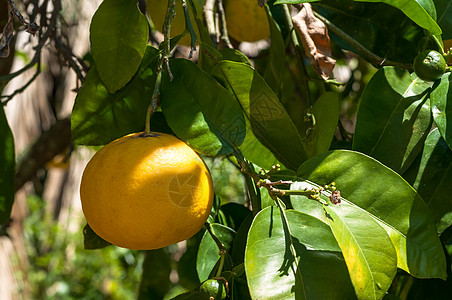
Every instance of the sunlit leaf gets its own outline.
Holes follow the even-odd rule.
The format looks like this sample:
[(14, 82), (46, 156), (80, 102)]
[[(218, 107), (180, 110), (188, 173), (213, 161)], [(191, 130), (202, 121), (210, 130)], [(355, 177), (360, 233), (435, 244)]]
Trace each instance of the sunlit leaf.
[(91, 145), (103, 145), (126, 134), (139, 131), (144, 128), (146, 111), (151, 101), (155, 79), (155, 75), (154, 71), (156, 67), (158, 50), (152, 47), (148, 47), (140, 67), (136, 75), (125, 87), (113, 94), (110, 94), (100, 78), (95, 66), (91, 67), (83, 85), (76, 98), (71, 117), (71, 122), (72, 140), (74, 144)]
[(212, 156), (225, 155), (229, 154), (242, 143), (245, 136), (245, 119), (239, 105), (228, 92), (216, 81), (192, 62), (184, 59), (174, 59), (170, 61), (170, 67), (174, 78), (171, 82), (166, 71), (163, 77), (160, 95), (162, 110), (169, 125), (179, 138), (185, 141), (193, 148), (203, 154)]
[(276, 96), (257, 71), (247, 65), (239, 63), (227, 61), (222, 61), (217, 66), (212, 73), (236, 98), (239, 102), (248, 120), (245, 141), (240, 149), (247, 159), (259, 166), (268, 169), (277, 162), (274, 157), (288, 168), (295, 169), (306, 159), (306, 153), (303, 144), (295, 126), (284, 108)]
[(428, 93), (430, 86), (425, 82), (411, 75), (406, 71), (392, 67), (385, 67), (375, 74), (364, 91), (358, 112), (353, 146), (353, 150), (362, 152), (375, 158), (395, 171), (401, 173), (407, 169), (422, 149), (423, 143), (431, 126), (432, 121), (429, 104)]
[(355, 291), (358, 299), (381, 299), (385, 294), (389, 288), (397, 271), (397, 257), (396, 252), (386, 231), (378, 223), (378, 222), (365, 212), (345, 202), (342, 206), (326, 205), (324, 207), (328, 221), (344, 256)]
[[(354, 299), (355, 296), (344, 261), (334, 237), (328, 225), (308, 215), (291, 210), (285, 212), (292, 237), (288, 237), (288, 231), (283, 222), (281, 214), (277, 207), (272, 206), (266, 208), (257, 214), (249, 231), (245, 255), (245, 269), (252, 299)], [(295, 249), (296, 258), (291, 251), (291, 246)]]
[[(398, 267), (419, 278), (446, 278), (446, 265), (444, 253), (436, 231), (435, 223), (427, 205), (410, 185), (399, 175), (375, 160), (363, 154), (351, 151), (338, 150), (328, 152), (317, 156), (305, 162), (298, 171), (298, 176), (321, 186), (335, 182), (338, 190), (348, 203), (364, 210), (384, 227), (390, 237), (397, 252), (398, 262)], [(299, 198), (295, 201), (313, 201), (301, 196), (290, 196)], [(315, 212), (315, 207), (313, 203), (311, 209)], [(317, 211), (322, 209), (319, 204)]]
[(109, 93), (113, 93), (126, 85), (137, 71), (145, 52), (148, 38), (148, 26), (146, 18), (139, 10), (137, 6), (137, 2), (133, 0), (104, 0), (100, 5), (93, 17), (90, 29), (90, 33), (91, 51), (100, 76)]

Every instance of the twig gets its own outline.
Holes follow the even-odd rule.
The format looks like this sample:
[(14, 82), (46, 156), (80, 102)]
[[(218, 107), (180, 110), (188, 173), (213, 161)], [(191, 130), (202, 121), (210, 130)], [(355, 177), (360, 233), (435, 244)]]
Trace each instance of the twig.
[(233, 47), (229, 39), (227, 27), (227, 22), (226, 20), (225, 13), (223, 5), (223, 0), (217, 0), (217, 12), (219, 16), (219, 20), (220, 34), (220, 39), (227, 48), (231, 48), (232, 49)]
[(215, 48), (218, 42), (217, 38), (215, 22), (214, 13), (215, 1), (217, 0), (206, 0), (206, 2), (204, 6), (204, 17), (205, 19), (208, 32), (211, 39), (214, 44)]

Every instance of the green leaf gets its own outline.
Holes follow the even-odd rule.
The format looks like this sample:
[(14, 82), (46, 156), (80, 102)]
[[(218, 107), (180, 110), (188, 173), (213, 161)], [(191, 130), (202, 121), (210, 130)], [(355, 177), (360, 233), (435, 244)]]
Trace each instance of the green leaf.
[(127, 84), (136, 72), (144, 55), (148, 38), (148, 26), (146, 18), (138, 9), (136, 0), (104, 0), (100, 5), (93, 17), (90, 28), (90, 33), (91, 51), (101, 79), (110, 93), (114, 93)]
[(270, 28), (270, 36), (271, 40), (269, 56), (266, 67), (264, 75), (265, 82), (270, 86), (276, 95), (280, 95), (281, 81), (283, 77), (282, 74), (285, 64), (285, 52), (286, 46), (282, 35), (281, 30), (278, 24), (274, 19), (271, 11), (268, 5), (265, 6), (267, 15)]
[[(452, 211), (452, 199), (450, 196), (452, 193), (452, 152), (448, 147), (437, 128), (435, 128), (428, 136), (425, 142), (419, 165), (407, 172), (414, 171), (414, 176), (408, 176), (413, 179), (409, 181), (430, 208), (437, 224), (443, 216)], [(447, 228), (451, 224), (442, 224), (442, 228)]]
[(237, 62), (246, 64), (251, 66), (251, 63), (247, 56), (239, 51), (235, 49), (227, 48), (224, 48), (219, 50), (219, 51), (222, 55), (222, 59), (220, 60), (225, 60)]
[(5, 114), (3, 105), (0, 105), (0, 181), (0, 225), (1, 225), (9, 220), (12, 207), (14, 200), (14, 196), (15, 192), (14, 187), (15, 165), (15, 151), (14, 138), (10, 128)]
[(316, 100), (312, 107), (311, 112), (314, 118), (314, 125), (308, 136), (312, 135), (313, 150), (315, 155), (328, 151), (331, 145), (337, 126), (339, 119), (339, 100), (337, 94), (333, 92), (325, 92)]
[(100, 249), (108, 246), (112, 244), (108, 242), (103, 239), (94, 232), (89, 225), (90, 224), (86, 224), (83, 230), (84, 242), (84, 249), (89, 250), (91, 250)]
[(452, 103), (452, 73), (450, 72), (443, 75), (440, 80), (439, 84), (435, 85), (430, 95), (432, 104), (432, 109), (433, 117), (435, 121), (442, 136), (451, 150), (452, 148), (452, 105), (449, 104)]
[(452, 2), (449, 0), (434, 0), (437, 12), (437, 21), (443, 32), (442, 36), (443, 40), (445, 40), (452, 39)]
[(430, 86), (425, 82), (411, 75), (406, 71), (392, 67), (384, 67), (375, 74), (364, 91), (358, 112), (353, 146), (353, 150), (362, 152), (375, 158), (395, 171), (401, 173), (408, 168), (422, 149), (423, 143), (431, 126), (431, 115), (429, 105), (428, 93)]
[[(257, 214), (249, 231), (245, 256), (245, 270), (252, 299), (355, 299), (354, 293), (344, 261), (340, 254), (338, 245), (328, 225), (308, 215), (290, 209), (285, 213), (292, 235), (291, 239), (288, 235), (288, 231), (283, 224), (281, 213), (276, 207), (268, 207)], [(290, 247), (294, 247), (297, 257), (293, 257)]]
[(229, 154), (242, 143), (245, 136), (245, 119), (239, 104), (234, 99), (218, 82), (203, 71), (194, 63), (185, 59), (174, 59), (170, 61), (170, 66), (174, 79), (170, 81), (168, 74), (164, 72), (160, 93), (160, 98), (162, 110), (169, 125), (179, 138), (185, 141), (197, 151), (205, 155), (218, 156)]
[(145, 252), (145, 258), (142, 266), (143, 270), (137, 298), (138, 300), (155, 299), (162, 299), (170, 289), (171, 281), (170, 282), (171, 264), (171, 258), (169, 253), (164, 249), (151, 250)]
[(360, 2), (378, 2), (385, 3), (401, 10), (404, 14), (421, 27), (429, 31), (434, 35), (441, 35), (442, 31), (438, 24), (435, 21), (419, 2), (415, 0), (354, 0)]
[(305, 162), (298, 170), (298, 176), (322, 186), (334, 182), (343, 197), (348, 200), (349, 204), (359, 207), (365, 211), (382, 225), (389, 235), (397, 252), (398, 260), (398, 267), (419, 278), (446, 278), (445, 256), (440, 242), (436, 232), (435, 223), (427, 205), (410, 185), (399, 175), (372, 158), (357, 152), (342, 150), (328, 152), (317, 156)]
[(156, 76), (154, 72), (157, 64), (157, 59), (158, 50), (149, 46), (144, 57), (141, 65), (136, 75), (125, 87), (113, 94), (109, 94), (106, 87), (101, 81), (95, 66), (91, 67), (84, 84), (77, 95), (71, 118), (71, 127), (73, 143), (77, 145), (103, 145), (126, 134), (139, 131), (144, 128), (146, 112), (152, 96)]
[[(219, 249), (217, 245), (209, 233), (206, 231), (199, 247), (196, 264), (196, 268), (200, 282), (206, 281), (209, 277), (220, 257), (219, 253)], [(210, 226), (213, 233), (225, 247), (229, 251), (230, 251), (236, 232), (230, 228), (223, 225), (219, 224), (212, 223)]]
[(273, 92), (256, 70), (245, 64), (227, 61), (221, 61), (213, 70), (212, 75), (225, 86), (236, 98), (240, 104), (248, 120), (245, 140), (240, 149), (247, 159), (263, 168), (268, 169), (279, 160), (286, 168), (295, 169), (306, 159), (306, 153), (303, 144), (295, 126), (286, 111)]
[(360, 209), (350, 205), (345, 202), (342, 206), (326, 205), (324, 207), (328, 221), (344, 256), (355, 291), (358, 299), (381, 299), (387, 292), (397, 271), (397, 254), (387, 233), (370, 215)]

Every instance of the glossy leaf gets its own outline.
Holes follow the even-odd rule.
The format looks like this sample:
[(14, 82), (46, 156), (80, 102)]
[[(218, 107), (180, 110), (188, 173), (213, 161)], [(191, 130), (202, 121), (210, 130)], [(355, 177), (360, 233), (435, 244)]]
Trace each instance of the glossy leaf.
[(158, 50), (152, 47), (148, 47), (140, 67), (136, 75), (125, 87), (113, 94), (110, 94), (105, 86), (102, 82), (95, 66), (91, 67), (85, 80), (84, 84), (77, 95), (72, 113), (71, 120), (72, 142), (77, 145), (103, 145), (126, 134), (142, 130), (144, 127), (146, 112), (151, 100), (155, 81), (155, 76), (154, 71), (156, 67)]
[[(442, 217), (448, 213), (452, 212), (452, 199), (450, 196), (452, 193), (452, 151), (450, 150), (439, 132), (438, 128), (435, 128), (428, 136), (425, 142), (419, 165), (414, 168), (415, 173), (409, 181), (429, 207), (435, 219), (436, 223), (440, 223)], [(451, 224), (442, 224), (442, 228), (447, 228)]]
[(174, 59), (170, 61), (170, 67), (174, 78), (171, 82), (166, 71), (163, 76), (160, 92), (160, 98), (162, 110), (169, 125), (179, 138), (186, 142), (197, 151), (203, 154), (213, 156), (227, 155), (242, 143), (245, 136), (245, 119), (240, 106), (226, 89), (191, 61), (184, 59)]
[(14, 196), (15, 192), (14, 187), (15, 165), (15, 151), (14, 138), (8, 123), (3, 106), (0, 106), (0, 182), (0, 225), (1, 225), (9, 220), (12, 207), (14, 200)]
[(275, 157), (286, 167), (292, 169), (297, 168), (306, 158), (306, 153), (300, 137), (295, 126), (284, 108), (276, 96), (257, 71), (247, 65), (239, 63), (226, 61), (222, 61), (217, 66), (212, 73), (236, 98), (239, 102), (249, 122), (244, 143), (240, 149), (246, 158), (257, 165), (264, 168), (268, 168), (277, 162), (274, 158)]
[[(206, 231), (199, 247), (196, 264), (196, 268), (200, 282), (206, 281), (214, 268), (220, 257), (219, 253), (219, 249), (217, 245), (209, 233)], [(211, 228), (213, 233), (225, 247), (229, 252), (234, 238), (236, 233), (235, 231), (223, 225), (219, 224), (212, 223)]]
[[(292, 234), (290, 238), (282, 220), (281, 214), (277, 207), (268, 207), (257, 214), (249, 231), (245, 256), (245, 270), (252, 299), (355, 299), (354, 293), (344, 261), (340, 254), (338, 246), (330, 229), (327, 225), (308, 215), (292, 210), (286, 211), (287, 220)], [(293, 256), (290, 246), (294, 248), (297, 257)]]
[(145, 252), (145, 258), (142, 265), (143, 270), (142, 272), (142, 276), (138, 292), (137, 300), (156, 299), (162, 299), (169, 290), (170, 289), (171, 257), (167, 250), (163, 248), (164, 249), (151, 250)]
[(373, 77), (364, 91), (357, 116), (355, 134), (353, 142), (353, 150), (362, 152), (375, 158), (395, 171), (401, 173), (407, 169), (422, 149), (423, 143), (431, 126), (431, 116), (429, 104), (428, 93), (430, 86), (425, 82), (411, 75), (407, 72), (393, 67), (386, 67), (379, 70)]
[(391, 284), (396, 274), (397, 268), (397, 254), (387, 233), (378, 223), (378, 222), (365, 212), (345, 202), (342, 206), (328, 205), (324, 206), (328, 221), (344, 256), (355, 291), (358, 299), (381, 299), (385, 295)]
[(442, 136), (451, 150), (452, 148), (452, 84), (452, 73), (449, 72), (443, 75), (440, 81), (437, 86), (435, 86), (431, 93), (432, 111), (434, 119)]
[(145, 53), (148, 36), (148, 26), (146, 18), (138, 9), (136, 0), (104, 0), (100, 5), (92, 19), (90, 30), (91, 51), (101, 79), (110, 93), (114, 93), (127, 84), (136, 72)]
[(344, 198), (352, 205), (363, 209), (383, 226), (389, 235), (397, 252), (398, 260), (398, 267), (419, 278), (446, 278), (446, 266), (444, 253), (436, 232), (435, 223), (427, 205), (410, 185), (399, 175), (372, 158), (358, 152), (342, 150), (336, 150), (319, 155), (305, 162), (298, 170), (298, 176), (322, 186), (334, 182)]
[(419, 2), (415, 0), (354, 0), (360, 2), (378, 2), (385, 3), (399, 9), (407, 16), (413, 21), (421, 27), (429, 31), (435, 35), (439, 35), (442, 33), (441, 29), (435, 21)]

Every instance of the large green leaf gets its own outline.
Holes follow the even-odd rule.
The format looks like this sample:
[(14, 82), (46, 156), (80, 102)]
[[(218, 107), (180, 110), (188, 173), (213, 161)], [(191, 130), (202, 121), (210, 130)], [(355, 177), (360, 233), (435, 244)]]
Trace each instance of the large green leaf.
[[(447, 145), (439, 132), (438, 128), (435, 128), (428, 136), (425, 142), (423, 152), (420, 158), (419, 164), (408, 170), (408, 180), (427, 204), (431, 210), (436, 222), (440, 223), (442, 217), (448, 213), (452, 213), (452, 199), (450, 196), (452, 193), (452, 152)], [(444, 229), (452, 224), (447, 223), (440, 226)], [(403, 176), (406, 178), (407, 174)]]
[(148, 26), (146, 18), (138, 9), (136, 0), (104, 0), (99, 7), (93, 17), (90, 28), (90, 33), (91, 51), (101, 79), (110, 93), (114, 93), (125, 85), (132, 77), (136, 72), (144, 55), (148, 38)]
[(433, 91), (431, 93), (432, 111), (434, 119), (442, 136), (446, 142), (450, 149), (452, 149), (452, 73), (447, 73), (443, 75), (438, 85), (434, 87)]
[(142, 64), (134, 78), (122, 89), (113, 94), (108, 93), (107, 89), (101, 80), (95, 66), (92, 66), (83, 85), (76, 98), (71, 118), (72, 139), (74, 144), (91, 145), (103, 145), (126, 134), (142, 130), (144, 127), (146, 112), (147, 108), (151, 101), (155, 79), (155, 75), (154, 71), (156, 67), (158, 50), (149, 46), (143, 59)]
[(14, 192), (15, 194), (14, 186), (15, 164), (15, 154), (14, 139), (5, 114), (3, 106), (0, 105), (0, 181), (0, 225), (1, 225), (9, 220), (12, 206), (14, 201)]
[[(241, 105), (244, 112), (249, 122), (244, 143), (240, 149), (246, 158), (256, 164), (264, 168), (268, 168), (277, 162), (274, 158), (275, 157), (288, 168), (295, 169), (306, 159), (306, 153), (303, 144), (295, 126), (286, 111), (273, 92), (256, 70), (246, 64), (227, 61), (221, 61), (211, 73), (218, 80), (234, 95)], [(268, 152), (267, 147), (272, 153)]]
[(327, 205), (323, 206), (328, 216), (328, 222), (338, 243), (342, 250), (356, 294), (359, 299), (381, 299), (388, 290), (397, 271), (397, 254), (387, 233), (378, 223), (378, 222), (365, 212), (345, 202), (342, 206)]
[[(439, 35), (442, 33), (441, 29), (426, 9), (420, 3), (420, 1), (414, 0), (354, 0), (360, 2), (378, 2), (385, 3), (401, 10), (404, 14), (421, 27), (429, 31), (435, 35)], [(422, 2), (428, 2), (427, 0)]]
[[(291, 210), (285, 212), (290, 230), (285, 227), (281, 214), (277, 207), (272, 206), (264, 209), (257, 214), (249, 231), (245, 255), (245, 270), (252, 299), (354, 299), (355, 296), (343, 258), (340, 254), (338, 245), (328, 225), (308, 215)], [(291, 249), (295, 249), (295, 256)], [(293, 236), (288, 236), (290, 231)]]
[(191, 61), (184, 59), (174, 59), (170, 61), (170, 66), (174, 79), (170, 80), (167, 71), (163, 76), (160, 94), (162, 110), (169, 125), (176, 134), (193, 148), (203, 154), (213, 156), (228, 155), (242, 143), (245, 136), (245, 119), (240, 106), (225, 88)]
[(430, 86), (425, 82), (403, 70), (392, 67), (386, 67), (379, 70), (373, 77), (364, 91), (358, 112), (353, 146), (353, 150), (365, 153), (375, 158), (395, 171), (401, 173), (407, 169), (422, 149), (423, 143), (431, 126), (431, 116), (429, 104), (428, 93)]
[[(305, 162), (298, 170), (298, 176), (322, 186), (334, 182), (344, 198), (352, 205), (362, 209), (380, 223), (387, 231), (397, 252), (398, 260), (398, 266), (417, 278), (446, 278), (446, 265), (444, 253), (436, 231), (434, 220), (428, 207), (414, 189), (399, 175), (372, 158), (358, 152), (342, 150), (328, 152), (317, 156)], [(313, 201), (311, 200), (303, 200), (300, 195), (298, 201)]]
[(445, 40), (452, 39), (452, 2), (449, 0), (434, 0), (434, 1), (436, 8), (438, 17), (437, 18), (438, 23), (442, 29), (443, 33), (442, 36), (443, 40)]
[[(220, 258), (219, 249), (217, 245), (207, 230), (203, 237), (198, 251), (196, 264), (196, 268), (200, 282), (206, 281)], [(212, 223), (211, 228), (212, 232), (225, 247), (227, 251), (231, 250), (232, 243), (235, 236), (236, 232), (230, 228), (220, 224)]]

